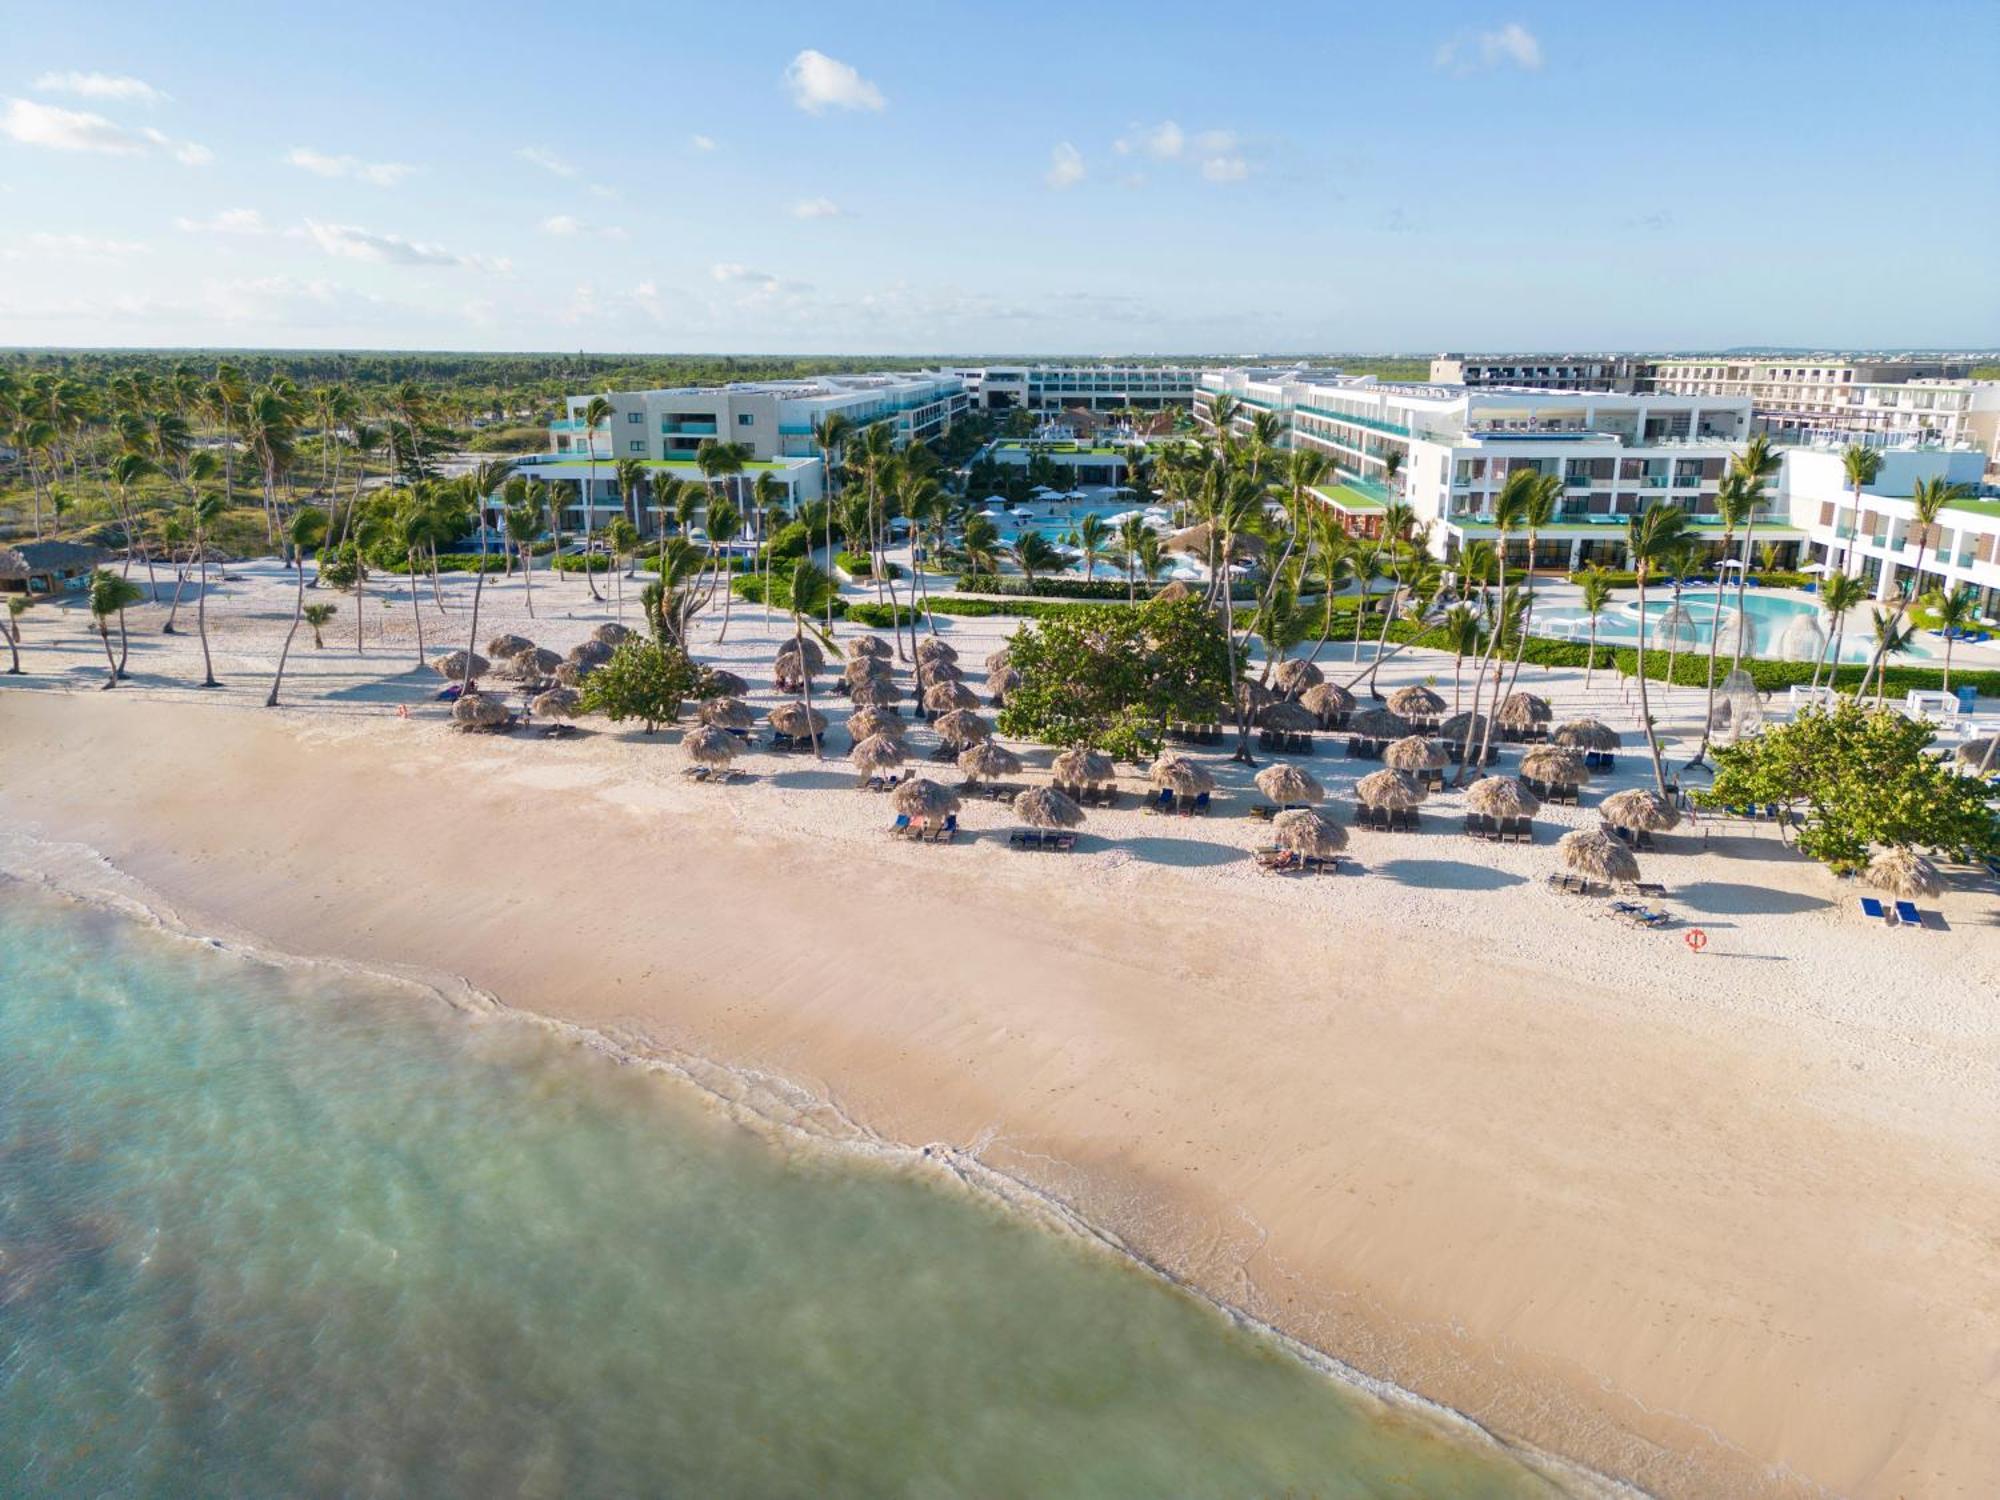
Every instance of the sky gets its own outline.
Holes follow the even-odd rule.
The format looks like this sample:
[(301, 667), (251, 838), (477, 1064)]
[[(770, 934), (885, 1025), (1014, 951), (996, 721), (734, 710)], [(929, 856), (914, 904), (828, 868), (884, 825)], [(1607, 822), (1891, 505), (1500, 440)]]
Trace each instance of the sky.
[(2000, 10), (1991, 2), (1675, 4), (1099, 4), (1046, 14), (985, 4), (475, 5), (0, 3), (0, 344), (1096, 356), (1100, 354), (2000, 346), (2000, 128), (1988, 99), (2000, 66)]

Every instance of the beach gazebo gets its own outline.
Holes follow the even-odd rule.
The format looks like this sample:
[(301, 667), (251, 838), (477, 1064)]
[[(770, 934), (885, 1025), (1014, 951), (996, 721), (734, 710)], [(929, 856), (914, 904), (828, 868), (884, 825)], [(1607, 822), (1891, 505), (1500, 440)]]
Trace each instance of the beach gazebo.
[(501, 699), (491, 695), (475, 692), (462, 695), (453, 703), (452, 718), (455, 727), (467, 731), (492, 731), (505, 728), (511, 723), (512, 716)]
[(1321, 812), (1311, 809), (1293, 809), (1279, 813), (1273, 821), (1274, 840), (1280, 849), (1313, 860), (1331, 860), (1347, 847), (1348, 839), (1345, 829)]
[(957, 757), (957, 765), (966, 775), (966, 786), (971, 787), (983, 780), (989, 781), (1018, 774), (1021, 769), (1021, 762), (1018, 756), (994, 740), (984, 739), (975, 742), (962, 750)]
[(1581, 829), (1566, 833), (1558, 842), (1558, 849), (1565, 868), (1589, 881), (1605, 883), (1638, 881), (1639, 873), (1636, 859), (1630, 849), (1599, 830)]
[(725, 730), (747, 730), (754, 725), (755, 715), (751, 707), (740, 699), (729, 697), (718, 697), (705, 700), (697, 707), (697, 717), (702, 724)]
[(958, 811), (962, 804), (958, 792), (926, 778), (913, 778), (898, 785), (892, 794), (895, 810), (913, 821), (920, 821), (934, 826)]
[(861, 739), (850, 752), (850, 761), (864, 778), (873, 778), (900, 767), (907, 757), (901, 741), (889, 735), (879, 733)]
[(1406, 773), (1421, 784), (1437, 780), (1448, 761), (1445, 749), (1423, 735), (1410, 735), (1392, 742), (1384, 748), (1382, 758), (1385, 764), (1394, 770)]
[(1153, 785), (1171, 792), (1175, 799), (1193, 799), (1198, 803), (1201, 798), (1212, 795), (1215, 786), (1214, 777), (1205, 766), (1179, 754), (1167, 754), (1157, 758), (1150, 767), (1149, 778)]
[(1353, 788), (1359, 806), (1358, 819), (1362, 824), (1386, 831), (1395, 830), (1415, 831), (1417, 824), (1417, 809), (1426, 796), (1424, 788), (1405, 773), (1392, 769), (1385, 769), (1363, 776)]
[(535, 649), (535, 643), (518, 634), (504, 633), (491, 637), (485, 646), (486, 654), (495, 661), (501, 661)]
[(767, 712), (767, 720), (777, 734), (795, 740), (823, 736), (828, 721), (824, 714), (800, 701), (793, 700), (778, 704)]
[(1277, 665), (1272, 678), (1279, 692), (1292, 699), (1300, 698), (1307, 689), (1324, 683), (1324, 674), (1316, 664), (1303, 658), (1288, 658)]
[(1890, 848), (1875, 855), (1868, 865), (1865, 877), (1869, 884), (1901, 898), (1936, 897), (1943, 892), (1943, 881), (1935, 866), (1927, 859), (1906, 848)]
[(1092, 748), (1081, 746), (1072, 746), (1057, 753), (1052, 760), (1051, 769), (1055, 784), (1060, 789), (1079, 789), (1111, 782), (1115, 779), (1115, 767), (1110, 757)]
[(1599, 811), (1604, 823), (1613, 829), (1626, 831), (1642, 846), (1649, 843), (1651, 834), (1670, 831), (1679, 823), (1680, 815), (1673, 803), (1656, 792), (1638, 788), (1632, 788), (1607, 796), (1600, 805)]
[(884, 660), (891, 658), (894, 653), (888, 643), (876, 636), (863, 634), (847, 644), (849, 657), (866, 657)]
[(774, 662), (793, 656), (799, 656), (806, 662), (810, 671), (815, 674), (824, 669), (825, 656), (818, 644), (809, 636), (801, 636), (783, 643), (776, 654)]
[(980, 698), (960, 681), (940, 681), (926, 690), (923, 696), (923, 706), (926, 712), (933, 715), (947, 714), (955, 710), (971, 710), (980, 706)]
[(915, 677), (918, 685), (925, 690), (940, 683), (961, 681), (965, 674), (954, 661), (941, 658), (919, 659), (915, 671)]
[(1582, 757), (1576, 750), (1551, 745), (1532, 748), (1521, 758), (1520, 775), (1527, 788), (1545, 801), (1575, 802), (1580, 787), (1591, 777)]
[(1428, 687), (1417, 683), (1397, 689), (1388, 696), (1387, 703), (1389, 711), (1415, 725), (1435, 725), (1445, 711), (1446, 705), (1442, 697)]
[(862, 680), (851, 687), (849, 697), (858, 708), (872, 707), (884, 710), (894, 709), (902, 699), (902, 690), (894, 681), (887, 678)]
[(919, 663), (940, 660), (955, 664), (958, 658), (957, 650), (939, 636), (927, 636), (916, 645), (916, 658)]
[(1340, 685), (1328, 682), (1322, 682), (1308, 687), (1301, 692), (1298, 702), (1316, 716), (1322, 729), (1330, 730), (1347, 727), (1348, 719), (1356, 705), (1352, 693)]
[(471, 676), (476, 679), (487, 674), (492, 666), (487, 657), (460, 649), (432, 661), (432, 669), (440, 676), (450, 681), (460, 680), (465, 676), (468, 659), (471, 665)]
[(694, 765), (713, 769), (726, 769), (738, 752), (739, 740), (720, 728), (704, 724), (689, 731), (682, 739), (682, 749)]
[(1541, 802), (1516, 778), (1504, 776), (1486, 776), (1474, 782), (1466, 791), (1466, 805), (1470, 810), (1491, 817), (1512, 819), (1531, 818), (1540, 810)]
[(503, 658), (501, 670), (504, 675), (526, 683), (532, 683), (555, 676), (564, 660), (553, 650), (531, 646)]
[(856, 743), (879, 734), (901, 741), (907, 730), (907, 724), (899, 717), (881, 708), (867, 707), (858, 710), (849, 717), (845, 726)]
[(892, 676), (892, 669), (885, 659), (870, 655), (856, 655), (845, 661), (842, 670), (843, 680), (850, 686), (856, 683), (869, 680), (886, 680)]
[(1032, 828), (1046, 830), (1073, 829), (1086, 819), (1082, 806), (1063, 792), (1053, 787), (1036, 787), (1019, 792), (1012, 801), (1015, 815)]
[(1235, 701), (1239, 712), (1246, 713), (1253, 721), (1266, 709), (1279, 700), (1272, 690), (1253, 679), (1245, 678), (1238, 682), (1235, 694)]
[(934, 721), (934, 728), (944, 743), (955, 748), (960, 748), (991, 736), (991, 726), (973, 711), (960, 709), (947, 712)]
[(1495, 713), (1495, 725), (1508, 738), (1515, 741), (1540, 737), (1553, 716), (1548, 700), (1532, 693), (1517, 690), (1503, 699)]
[(991, 706), (1004, 707), (1008, 695), (1019, 689), (1023, 680), (1021, 672), (1008, 666), (990, 672), (987, 683)]
[(1297, 766), (1282, 763), (1269, 766), (1257, 773), (1254, 780), (1261, 793), (1282, 808), (1321, 802), (1325, 796), (1325, 789), (1314, 776)]

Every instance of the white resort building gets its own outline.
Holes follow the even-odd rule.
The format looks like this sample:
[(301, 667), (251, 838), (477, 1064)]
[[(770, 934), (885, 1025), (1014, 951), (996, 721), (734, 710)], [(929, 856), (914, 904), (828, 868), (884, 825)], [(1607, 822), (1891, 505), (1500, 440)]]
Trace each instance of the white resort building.
[(1128, 408), (1147, 412), (1192, 405), (1201, 373), (1200, 367), (1120, 363), (1095, 365), (1009, 365), (954, 367), (948, 372), (963, 382), (973, 409), (985, 411), (1023, 410), (1046, 415), (1077, 410), (1109, 412)]
[(1664, 393), (1748, 397), (1760, 429), (1784, 443), (1855, 441), (1876, 445), (1930, 443), (1950, 447), (1970, 444), (1992, 459), (2000, 456), (2000, 382), (1970, 380), (1966, 362), (1913, 359), (1864, 360), (1841, 357), (1698, 358), (1648, 360), (1643, 388)]

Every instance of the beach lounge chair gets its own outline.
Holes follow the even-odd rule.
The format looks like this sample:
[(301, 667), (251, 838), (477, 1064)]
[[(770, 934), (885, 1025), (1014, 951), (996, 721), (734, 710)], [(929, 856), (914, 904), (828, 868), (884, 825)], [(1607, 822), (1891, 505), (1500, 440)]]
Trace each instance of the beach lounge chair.
[(1306, 873), (1314, 875), (1329, 875), (1339, 873), (1339, 867), (1343, 856), (1336, 854), (1327, 856), (1318, 856), (1308, 855), (1303, 857), (1303, 865)]
[(897, 814), (888, 831), (894, 836), (902, 836), (908, 833), (911, 827), (911, 818), (906, 814)]
[(1550, 887), (1563, 893), (1588, 896), (1594, 893), (1593, 883), (1581, 876), (1570, 874), (1552, 874), (1546, 878)]
[(1010, 833), (1009, 840), (1010, 847), (1021, 849), (1041, 849), (1044, 836), (1039, 830), (1017, 830)]
[(1279, 809), (1275, 805), (1269, 804), (1255, 803), (1250, 806), (1249, 815), (1258, 820), (1269, 821), (1274, 817)]
[(1170, 814), (1175, 811), (1176, 796), (1170, 788), (1161, 788), (1146, 810), (1156, 814)]
[(710, 768), (704, 765), (696, 765), (683, 768), (683, 775), (688, 779), (699, 782), (706, 782), (710, 777)]
[(1273, 873), (1291, 873), (1300, 871), (1303, 867), (1299, 856), (1292, 851), (1275, 849), (1258, 850), (1257, 861), (1262, 870)]
[(1863, 897), (1859, 902), (1864, 915), (1872, 919), (1887, 922), (1888, 916), (1881, 901), (1874, 897)]
[(1481, 814), (1469, 812), (1464, 815), (1464, 832), (1469, 836), (1484, 838), (1488, 836), (1488, 816)]
[(1191, 806), (1192, 814), (1204, 815), (1210, 810), (1211, 800), (1211, 793), (1203, 791), (1196, 795)]
[(1923, 923), (1922, 915), (1912, 901), (1898, 900), (1893, 905), (1899, 921), (1902, 925), (1921, 927)]

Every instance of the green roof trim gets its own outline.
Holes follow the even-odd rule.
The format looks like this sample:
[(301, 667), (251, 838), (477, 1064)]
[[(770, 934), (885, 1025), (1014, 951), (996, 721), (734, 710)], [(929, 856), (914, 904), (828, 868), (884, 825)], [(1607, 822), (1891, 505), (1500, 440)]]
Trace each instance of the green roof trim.
[(1987, 517), (2000, 518), (2000, 501), (1973, 499), (1961, 499), (1950, 502), (1946, 508), (1950, 510), (1960, 510)]
[(1332, 486), (1315, 487), (1312, 493), (1322, 500), (1344, 511), (1375, 513), (1385, 510), (1385, 502), (1350, 484), (1344, 483)]

